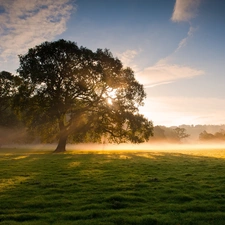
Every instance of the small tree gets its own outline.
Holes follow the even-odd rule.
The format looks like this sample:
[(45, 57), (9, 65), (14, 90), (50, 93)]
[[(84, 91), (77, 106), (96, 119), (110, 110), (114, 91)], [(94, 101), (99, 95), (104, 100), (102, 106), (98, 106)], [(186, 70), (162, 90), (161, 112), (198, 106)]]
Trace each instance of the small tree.
[(177, 139), (179, 140), (189, 137), (190, 135), (186, 133), (186, 129), (185, 128), (175, 127), (177, 128), (173, 129), (175, 133)]
[(11, 107), (12, 105), (12, 98), (16, 91), (16, 89), (15, 88), (19, 81), (18, 77), (13, 76), (11, 73), (5, 71), (1, 71), (3, 72), (0, 72), (0, 126), (8, 128), (11, 127), (17, 126), (19, 123), (19, 122), (16, 116)]
[(165, 140), (166, 139), (165, 132), (165, 131), (162, 126), (155, 126), (153, 131), (154, 135), (153, 133), (153, 139), (158, 140), (163, 140), (164, 139)]
[(16, 88), (15, 88), (19, 81), (18, 77), (14, 76), (10, 73), (5, 71), (1, 71), (3, 72), (0, 72), (0, 146), (3, 144), (9, 144), (16, 141), (20, 140), (22, 136), (22, 129), (21, 124), (17, 117), (12, 108), (12, 102), (13, 96), (16, 92)]
[(138, 113), (138, 107), (143, 105), (143, 101), (146, 96), (142, 85), (136, 81), (133, 71), (129, 68), (123, 68), (122, 64), (119, 59), (113, 57), (109, 50), (103, 50), (99, 49), (95, 52), (83, 47), (79, 47), (73, 42), (62, 40), (52, 42), (46, 42), (29, 50), (27, 54), (19, 56), (20, 62), (20, 66), (18, 72), (22, 82), (18, 89), (18, 93), (14, 99), (14, 106), (27, 126), (31, 131), (39, 134), (43, 141), (48, 141), (52, 142), (58, 139), (58, 145), (54, 152), (64, 152), (68, 137), (73, 138), (74, 141), (79, 142), (91, 141), (92, 142), (100, 141), (103, 134), (112, 142), (124, 142), (129, 141), (133, 143), (145, 142), (152, 134), (153, 127), (152, 122), (147, 120), (144, 116)]

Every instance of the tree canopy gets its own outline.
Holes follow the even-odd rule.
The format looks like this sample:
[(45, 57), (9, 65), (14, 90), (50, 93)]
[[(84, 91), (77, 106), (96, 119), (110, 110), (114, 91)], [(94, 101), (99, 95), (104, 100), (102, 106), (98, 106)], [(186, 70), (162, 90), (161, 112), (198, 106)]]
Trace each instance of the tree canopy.
[(45, 42), (29, 50), (27, 54), (19, 56), (20, 64), (18, 71), (18, 75), (21, 80), (17, 93), (14, 98), (14, 107), (31, 132), (38, 133), (43, 141), (53, 142), (58, 139), (58, 145), (55, 151), (58, 152), (65, 151), (66, 142), (68, 138), (76, 142), (99, 142), (103, 136), (110, 142), (127, 142), (138, 143), (146, 141), (152, 134), (153, 127), (152, 122), (139, 113), (138, 107), (143, 105), (143, 101), (146, 96), (143, 86), (135, 79), (134, 72), (129, 68), (124, 68), (120, 60), (113, 57), (112, 53), (108, 50), (99, 49), (95, 52), (83, 47), (78, 47), (76, 43), (63, 40), (59, 40), (54, 42)]

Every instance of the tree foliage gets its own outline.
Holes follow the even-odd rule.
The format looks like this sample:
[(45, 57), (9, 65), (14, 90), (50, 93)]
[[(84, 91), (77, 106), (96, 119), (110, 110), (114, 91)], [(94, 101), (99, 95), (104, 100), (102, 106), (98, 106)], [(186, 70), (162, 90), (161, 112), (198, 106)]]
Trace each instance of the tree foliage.
[(47, 141), (52, 142), (58, 139), (59, 143), (55, 151), (64, 151), (67, 137), (77, 142), (95, 142), (100, 141), (103, 135), (107, 137), (108, 141), (119, 143), (129, 141), (134, 143), (145, 142), (152, 134), (152, 122), (147, 120), (143, 115), (139, 114), (138, 107), (143, 105), (143, 101), (146, 96), (142, 85), (136, 81), (133, 71), (129, 68), (124, 68), (120, 60), (113, 57), (112, 53), (108, 50), (99, 49), (95, 52), (83, 47), (78, 47), (76, 43), (63, 40), (52, 42), (46, 42), (29, 50), (27, 54), (19, 56), (20, 64), (18, 71), (19, 76), (22, 82), (18, 87), (18, 93), (14, 99), (14, 106), (17, 111), (31, 132), (38, 133), (43, 141)]
[(12, 98), (16, 91), (15, 86), (19, 83), (19, 79), (11, 74), (11, 73), (5, 71), (1, 71), (3, 72), (0, 72), (0, 126), (3, 127), (8, 127), (6, 128), (18, 126), (19, 122), (16, 116), (11, 107), (12, 99)]

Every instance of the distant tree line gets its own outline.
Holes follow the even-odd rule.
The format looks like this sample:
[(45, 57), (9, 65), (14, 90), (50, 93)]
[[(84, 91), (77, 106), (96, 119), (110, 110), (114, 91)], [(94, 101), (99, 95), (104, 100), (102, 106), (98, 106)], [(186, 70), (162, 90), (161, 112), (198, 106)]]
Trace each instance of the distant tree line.
[(187, 133), (186, 129), (181, 127), (173, 127), (159, 126), (155, 126), (153, 132), (154, 133), (152, 138), (149, 140), (163, 140), (171, 142), (179, 142), (186, 138), (187, 138), (191, 135), (187, 134)]
[(213, 133), (215, 134), (209, 133), (208, 132), (204, 130), (203, 132), (199, 134), (199, 139), (202, 141), (216, 141), (220, 140), (221, 141), (225, 141), (225, 130), (222, 129), (218, 132)]
[(185, 128), (188, 134), (190, 134), (190, 138), (188, 138), (194, 141), (200, 140), (199, 135), (205, 131), (208, 133), (214, 134), (221, 131), (221, 130), (225, 130), (225, 125), (221, 124), (222, 125), (211, 125), (213, 124), (206, 125), (202, 125), (198, 124), (200, 125), (184, 125), (178, 126), (184, 128)]
[(152, 140), (165, 140), (171, 142), (179, 142), (186, 139), (187, 138), (191, 141), (199, 141), (197, 140), (204, 141), (214, 141), (216, 140), (225, 141), (225, 125), (182, 125), (178, 127), (154, 126), (154, 133), (153, 137), (150, 138), (150, 142)]

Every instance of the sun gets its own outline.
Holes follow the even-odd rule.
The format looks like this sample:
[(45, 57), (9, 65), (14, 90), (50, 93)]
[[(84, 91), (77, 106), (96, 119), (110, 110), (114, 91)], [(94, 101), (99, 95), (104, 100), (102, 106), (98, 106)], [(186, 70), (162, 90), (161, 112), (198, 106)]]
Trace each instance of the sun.
[(116, 97), (116, 94), (117, 90), (115, 89), (113, 89), (109, 91), (104, 95), (106, 96), (104, 96), (107, 102), (107, 104), (112, 105), (113, 105), (113, 102)]
[(107, 103), (110, 105), (114, 104), (113, 103), (112, 99), (108, 97), (107, 99)]

